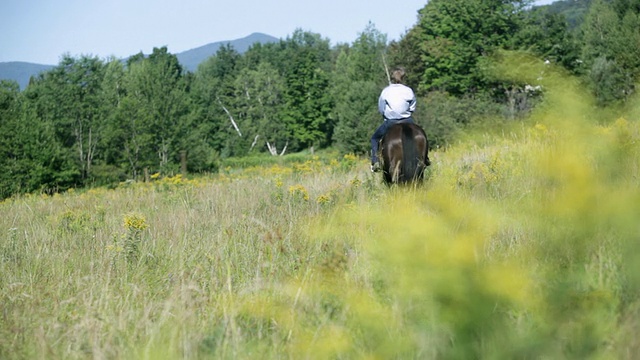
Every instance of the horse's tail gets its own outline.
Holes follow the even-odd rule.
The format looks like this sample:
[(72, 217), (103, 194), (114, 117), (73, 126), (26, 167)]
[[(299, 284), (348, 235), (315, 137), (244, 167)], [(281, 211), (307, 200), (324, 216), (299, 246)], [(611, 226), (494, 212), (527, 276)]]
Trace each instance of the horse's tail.
[(402, 172), (401, 172), (403, 179), (398, 180), (402, 182), (412, 181), (420, 174), (420, 156), (415, 139), (414, 128), (408, 124), (402, 127), (402, 138), (403, 156), (401, 164), (402, 168)]

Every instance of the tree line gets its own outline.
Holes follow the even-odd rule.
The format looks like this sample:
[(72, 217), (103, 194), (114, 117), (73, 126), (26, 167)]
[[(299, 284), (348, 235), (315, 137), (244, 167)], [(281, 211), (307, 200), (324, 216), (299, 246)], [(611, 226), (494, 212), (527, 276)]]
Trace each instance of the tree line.
[[(125, 60), (63, 55), (57, 66), (33, 79), (23, 92), (14, 81), (0, 82), (0, 169), (0, 198), (31, 191), (60, 191), (73, 187), (116, 184), (124, 179), (140, 179), (146, 173), (215, 172), (221, 159), (263, 153), (275, 155), (309, 149), (336, 148), (343, 152), (366, 154), (369, 148), (369, 137), (381, 120), (376, 105), (379, 92), (388, 82), (388, 69), (403, 65), (408, 71), (408, 84), (415, 89), (420, 101), (415, 120), (426, 128), (434, 146), (444, 146), (473, 119), (501, 117), (514, 120), (531, 110), (544, 92), (530, 90), (530, 84), (496, 79), (486, 68), (498, 50), (523, 50), (565, 69), (583, 81), (603, 107), (622, 103), (634, 93), (640, 70), (640, 0), (584, 0), (559, 2), (561, 6), (531, 7), (531, 0), (430, 0), (417, 14), (417, 23), (398, 40), (391, 42), (370, 23), (352, 43), (331, 46), (328, 38), (298, 29), (280, 42), (253, 45), (242, 55), (229, 45), (222, 47), (194, 72), (187, 72), (165, 47), (154, 48), (150, 55), (137, 54)], [(583, 17), (565, 16), (580, 7), (586, 9)]]

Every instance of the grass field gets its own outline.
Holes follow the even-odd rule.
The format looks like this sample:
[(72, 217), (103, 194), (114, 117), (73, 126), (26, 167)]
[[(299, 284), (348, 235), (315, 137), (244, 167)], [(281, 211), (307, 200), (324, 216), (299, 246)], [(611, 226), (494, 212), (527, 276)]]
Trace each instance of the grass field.
[(518, 358), (633, 359), (640, 351), (640, 298), (640, 129), (633, 106), (623, 115), (594, 117), (589, 102), (566, 90), (522, 123), (503, 125), (499, 131), (484, 131), (432, 156), (433, 164), (422, 187), (389, 188), (382, 185), (380, 176), (369, 174), (366, 159), (326, 154), (295, 163), (226, 170), (213, 176), (192, 178), (156, 176), (150, 183), (126, 183), (114, 190), (92, 189), (49, 196), (37, 194), (13, 198), (0, 203), (0, 304), (0, 359), (175, 359), (336, 358), (423, 359)]

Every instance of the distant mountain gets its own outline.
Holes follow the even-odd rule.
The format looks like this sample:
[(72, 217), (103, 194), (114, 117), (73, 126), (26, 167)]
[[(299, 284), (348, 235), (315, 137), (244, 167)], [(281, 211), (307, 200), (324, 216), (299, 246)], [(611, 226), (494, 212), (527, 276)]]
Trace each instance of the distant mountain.
[(231, 41), (222, 41), (212, 43), (176, 54), (179, 61), (184, 68), (189, 71), (194, 72), (200, 63), (216, 53), (219, 48), (229, 43), (234, 49), (240, 53), (244, 53), (252, 45), (256, 43), (270, 43), (279, 41), (279, 39), (272, 36), (261, 33), (254, 33), (249, 36)]
[(24, 89), (28, 84), (31, 77), (55, 67), (52, 65), (46, 65), (24, 62), (0, 62), (0, 79), (15, 80), (19, 85), (21, 89)]
[[(189, 71), (194, 72), (200, 63), (216, 53), (219, 48), (224, 45), (229, 44), (237, 51), (241, 53), (245, 52), (250, 46), (256, 43), (260, 43), (264, 44), (279, 41), (279, 39), (272, 36), (261, 33), (254, 33), (246, 37), (234, 40), (216, 42), (175, 54), (183, 67)], [(52, 69), (56, 65), (46, 65), (24, 62), (0, 62), (0, 79), (15, 80), (19, 85), (21, 89), (26, 88), (31, 77), (35, 76), (44, 71)]]

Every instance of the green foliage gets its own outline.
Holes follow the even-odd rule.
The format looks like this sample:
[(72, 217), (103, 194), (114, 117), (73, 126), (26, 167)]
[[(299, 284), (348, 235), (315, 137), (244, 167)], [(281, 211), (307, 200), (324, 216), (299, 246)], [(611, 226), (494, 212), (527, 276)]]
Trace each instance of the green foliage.
[(377, 108), (377, 100), (381, 90), (386, 84), (385, 68), (384, 60), (386, 44), (386, 36), (383, 35), (370, 23), (365, 30), (353, 44), (350, 48), (341, 50), (336, 61), (332, 86), (332, 95), (335, 100), (334, 113), (333, 117), (337, 120), (333, 136), (335, 144), (343, 153), (367, 154), (370, 150), (370, 137), (382, 120)]
[[(0, 187), (3, 189), (2, 196), (7, 197), (14, 194), (37, 191), (53, 192), (66, 190), (70, 187), (80, 185), (80, 173), (70, 151), (63, 146), (56, 134), (56, 129), (53, 123), (44, 121), (37, 113), (42, 110), (41, 106), (48, 101), (47, 96), (42, 94), (41, 88), (35, 85), (30, 87), (20, 96), (15, 97), (9, 96), (3, 99), (8, 102), (11, 111), (2, 115), (2, 132), (6, 137), (7, 141), (5, 151), (6, 161)], [(16, 100), (13, 104), (11, 99)]]
[(20, 161), (20, 156), (23, 138), (19, 136), (17, 129), (20, 123), (21, 113), (20, 105), (19, 88), (18, 83), (2, 80), (0, 83), (0, 133), (4, 135), (0, 139), (0, 166), (3, 170), (0, 176), (0, 198), (5, 198), (17, 193), (31, 189), (19, 189), (21, 181), (16, 181), (15, 177), (24, 175), (19, 173)]
[(52, 70), (45, 79), (46, 84), (42, 96), (50, 97), (50, 108), (46, 108), (41, 111), (55, 113), (56, 135), (62, 144), (71, 145), (73, 153), (76, 154), (76, 167), (85, 180), (91, 170), (94, 160), (97, 144), (101, 141), (100, 137), (102, 133), (101, 128), (104, 123), (99, 95), (104, 71), (104, 64), (96, 57), (83, 57), (76, 59), (66, 55), (57, 67)]
[(92, 185), (116, 186), (120, 181), (142, 178), (153, 173), (174, 174), (178, 172), (209, 173), (218, 171), (225, 158), (319, 150), (333, 148), (344, 153), (367, 154), (370, 136), (380, 121), (375, 101), (387, 81), (387, 70), (398, 65), (407, 68), (407, 82), (418, 94), (417, 122), (425, 127), (434, 147), (447, 147), (471, 126), (484, 128), (526, 117), (551, 93), (542, 84), (549, 70), (540, 66), (535, 77), (508, 77), (496, 70), (495, 63), (501, 61), (507, 49), (529, 53), (521, 67), (547, 60), (580, 77), (596, 96), (599, 112), (612, 105), (626, 110), (635, 95), (640, 72), (640, 7), (637, 0), (597, 0), (559, 1), (549, 6), (535, 7), (529, 0), (432, 0), (418, 12), (418, 21), (397, 41), (390, 42), (370, 22), (352, 43), (333, 46), (321, 35), (297, 29), (291, 36), (274, 43), (256, 44), (241, 54), (229, 44), (222, 47), (193, 73), (186, 72), (166, 47), (156, 48), (148, 56), (140, 53), (123, 60), (64, 55), (58, 65), (34, 78), (23, 92), (4, 82), (0, 89), (0, 128), (5, 136), (1, 143), (3, 173), (0, 177), (0, 199), (24, 192), (40, 191), (51, 192)]
[(238, 142), (243, 146), (234, 154), (243, 155), (255, 150), (262, 150), (266, 148), (281, 149), (286, 145), (289, 138), (289, 133), (284, 122), (280, 117), (283, 108), (285, 83), (283, 78), (269, 62), (261, 62), (255, 70), (243, 68), (235, 80), (236, 107), (238, 111), (236, 120), (243, 132), (243, 140)]
[(90, 176), (105, 123), (100, 100), (100, 92), (104, 68), (103, 62), (94, 57), (84, 56), (78, 59), (65, 55), (57, 66), (42, 75), (27, 88), (26, 93), (27, 101), (25, 114), (30, 124), (36, 128), (52, 132), (41, 136), (52, 137), (42, 141), (50, 142), (48, 149), (41, 149), (37, 151), (51, 160), (38, 164), (45, 172), (36, 171), (41, 182), (37, 187), (48, 187), (54, 190), (63, 190), (72, 186), (82, 186)]
[(583, 57), (587, 67), (590, 71), (588, 78), (600, 104), (604, 105), (613, 104), (627, 99), (635, 90), (635, 84), (640, 78), (640, 30), (640, 8), (636, 1), (619, 1), (609, 2), (601, 0), (594, 0), (583, 26), (584, 38)]
[(489, 119), (494, 119), (499, 118), (503, 108), (488, 98), (479, 97), (473, 98), (469, 97), (463, 98), (458, 98), (442, 92), (431, 92), (428, 96), (421, 98), (416, 111), (416, 121), (425, 129), (429, 142), (430, 148), (444, 148), (458, 140), (459, 136), (469, 125), (483, 122)]
[(330, 96), (329, 83), (331, 69), (329, 40), (323, 38), (318, 34), (303, 31), (299, 29), (283, 42), (282, 65), (286, 86), (284, 94), (284, 100), (285, 106), (282, 117), (292, 137), (290, 146), (293, 151), (297, 151), (311, 147), (324, 147), (330, 142), (333, 125), (329, 116), (333, 101)]
[(625, 89), (628, 89), (629, 84), (625, 87), (626, 78), (624, 69), (613, 60), (608, 60), (603, 56), (593, 60), (589, 75), (589, 79), (593, 85), (593, 90), (597, 98), (600, 105), (605, 105), (614, 103), (625, 97)]
[(398, 66), (404, 67), (406, 71), (406, 84), (416, 91), (421, 93), (420, 88), (422, 81), (422, 77), (428, 64), (421, 60), (422, 52), (416, 50), (422, 48), (421, 37), (422, 32), (420, 26), (414, 26), (406, 32), (402, 38), (398, 41), (394, 41), (389, 44), (389, 64), (390, 68)]
[(590, 7), (593, 0), (578, 0), (568, 1), (562, 0), (560, 1), (555, 1), (549, 5), (545, 5), (546, 10), (561, 15), (565, 17), (568, 25), (568, 30), (572, 33), (578, 32)]
[(581, 70), (579, 58), (579, 47), (574, 35), (567, 30), (568, 26), (566, 17), (560, 13), (554, 12), (546, 7), (541, 8), (535, 8), (525, 14), (523, 22), (518, 32), (515, 34), (513, 39), (514, 47), (527, 50), (539, 57), (555, 64), (558, 64), (575, 73), (579, 73)]
[(454, 95), (462, 95), (468, 93), (474, 93), (486, 88), (489, 82), (478, 68), (478, 61), (481, 57), (490, 55), (497, 49), (507, 44), (512, 36), (518, 29), (518, 7), (522, 1), (490, 0), (432, 0), (420, 12), (417, 40), (420, 44), (418, 50), (425, 67), (418, 90), (423, 93), (434, 90), (445, 91)]
[[(150, 171), (166, 171), (171, 159), (177, 158), (180, 148), (180, 139), (184, 134), (182, 117), (186, 115), (188, 110), (186, 102), (185, 85), (181, 67), (178, 62), (176, 56), (168, 53), (166, 47), (160, 49), (155, 48), (149, 58), (133, 65), (131, 70), (134, 75), (128, 92), (134, 95), (134, 106), (138, 112), (142, 128), (140, 133), (144, 134), (149, 142), (145, 148), (148, 152), (140, 154), (144, 157), (140, 161), (143, 166), (151, 167)], [(139, 139), (130, 139), (135, 144)], [(132, 134), (138, 133), (134, 130)]]
[[(200, 65), (193, 81), (191, 95), (192, 102), (195, 106), (190, 119), (190, 128), (196, 129), (188, 139), (199, 146), (199, 152), (208, 153), (218, 151), (224, 157), (233, 155), (232, 145), (237, 143), (238, 135), (229, 119), (238, 114), (231, 113), (234, 109), (234, 93), (233, 82), (238, 70), (236, 65), (240, 60), (240, 54), (229, 46), (222, 46), (215, 55)], [(228, 114), (224, 109), (232, 109)]]

